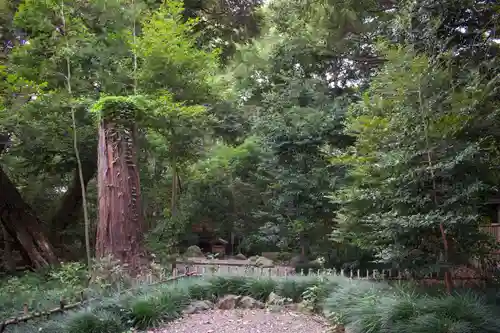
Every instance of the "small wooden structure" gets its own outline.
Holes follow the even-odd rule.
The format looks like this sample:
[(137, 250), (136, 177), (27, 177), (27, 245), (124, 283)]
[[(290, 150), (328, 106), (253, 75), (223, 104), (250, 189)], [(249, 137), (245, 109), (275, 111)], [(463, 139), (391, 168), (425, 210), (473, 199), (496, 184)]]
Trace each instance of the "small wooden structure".
[(212, 251), (212, 253), (216, 253), (219, 254), (220, 257), (224, 256), (226, 253), (226, 247), (228, 243), (227, 241), (221, 238), (218, 238), (214, 240), (211, 245)]
[(490, 234), (494, 236), (497, 242), (500, 242), (500, 196), (489, 199), (487, 203), (489, 209), (490, 207), (488, 216), (491, 220), (491, 223), (484, 225), (481, 229), (485, 232)]

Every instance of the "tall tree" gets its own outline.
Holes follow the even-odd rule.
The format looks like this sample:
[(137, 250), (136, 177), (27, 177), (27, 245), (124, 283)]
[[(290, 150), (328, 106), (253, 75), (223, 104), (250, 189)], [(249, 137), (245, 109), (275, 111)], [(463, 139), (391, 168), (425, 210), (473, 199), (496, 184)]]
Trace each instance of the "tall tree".
[(405, 267), (417, 268), (422, 272), (443, 269), (447, 272), (450, 265), (465, 263), (471, 256), (485, 254), (491, 245), (479, 229), (484, 201), (499, 180), (494, 166), (498, 160), (497, 140), (487, 132), (480, 136), (471, 135), (485, 114), (493, 112), (497, 116), (498, 104), (495, 100), (499, 82), (472, 71), (464, 81), (455, 79), (447, 61), (437, 64), (425, 55), (418, 55), (409, 48), (399, 47), (386, 49), (387, 64), (374, 79), (363, 100), (352, 106), (347, 123), (347, 131), (356, 138), (356, 144), (344, 155), (337, 156), (339, 162), (350, 167), (349, 175), (351, 182), (335, 196), (342, 208), (338, 220), (341, 235), (364, 247), (376, 250), (381, 260)]
[(98, 176), (99, 222), (97, 231), (96, 246), (96, 257), (103, 258), (110, 256), (126, 265), (132, 274), (138, 273), (145, 255), (143, 244), (144, 222), (142, 211), (141, 202), (139, 172), (137, 154), (137, 122), (138, 108), (132, 99), (124, 97), (105, 97), (96, 104), (95, 108), (99, 115)]

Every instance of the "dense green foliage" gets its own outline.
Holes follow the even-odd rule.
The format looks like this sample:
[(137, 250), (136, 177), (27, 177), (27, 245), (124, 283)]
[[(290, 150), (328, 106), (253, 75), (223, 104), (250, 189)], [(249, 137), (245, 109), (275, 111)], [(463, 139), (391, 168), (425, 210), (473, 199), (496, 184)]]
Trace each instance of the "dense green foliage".
[[(232, 254), (251, 255), (277, 251), (289, 259), (303, 252), (299, 267), (318, 267), (305, 259), (325, 258), (328, 267), (357, 269), (375, 265), (410, 269), (419, 273), (442, 271), (458, 265), (489, 261), (498, 244), (481, 227), (498, 220), (498, 193), (500, 153), (500, 70), (499, 5), (493, 1), (450, 0), (384, 1), (292, 0), (177, 1), (127, 0), (68, 1), (64, 0), (0, 0), (0, 166), (30, 207), (29, 216), (36, 215), (61, 260), (76, 261), (84, 259), (85, 240), (90, 240), (89, 252), (93, 253), (97, 215), (97, 121), (106, 103), (119, 102), (121, 113), (133, 99), (137, 125), (142, 211), (145, 217), (147, 249), (162, 263), (200, 241), (202, 234), (193, 230), (202, 224), (214, 230), (208, 237), (229, 239)], [(392, 332), (389, 323), (397, 321), (399, 331), (427, 332), (420, 321), (425, 316), (435, 332), (447, 325), (459, 332), (488, 321), (481, 305), (466, 319), (450, 316), (443, 321), (437, 308), (455, 308), (457, 315), (468, 304), (480, 304), (470, 297), (433, 299), (429, 309), (422, 307), (426, 299), (391, 291), (370, 309), (364, 304), (357, 313), (345, 298), (346, 313), (340, 317), (357, 332)], [(128, 308), (135, 326), (147, 326), (171, 318), (188, 297), (183, 293), (177, 305), (163, 304), (164, 295), (151, 302), (140, 299)], [(90, 331), (112, 331), (124, 322), (108, 310), (75, 317), (74, 324), (85, 323)], [(5, 271), (11, 270), (8, 258), (29, 265), (17, 252), (24, 246), (18, 235), (1, 234)], [(0, 202), (0, 223), (14, 221), (25, 224), (23, 218), (7, 211), (20, 203)], [(84, 183), (90, 218), (84, 223), (81, 212), (82, 201), (80, 175)], [(16, 301), (16, 279), (7, 282), (8, 299), (2, 309)], [(380, 317), (385, 308), (394, 311), (396, 317)], [(374, 296), (368, 292), (360, 297), (370, 303)], [(371, 322), (355, 321), (361, 316)]]

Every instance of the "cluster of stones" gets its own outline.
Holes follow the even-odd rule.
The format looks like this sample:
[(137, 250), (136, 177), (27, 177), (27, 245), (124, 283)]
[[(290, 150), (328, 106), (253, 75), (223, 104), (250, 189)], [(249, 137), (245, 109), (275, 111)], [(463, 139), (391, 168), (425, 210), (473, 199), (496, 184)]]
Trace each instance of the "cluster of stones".
[(271, 311), (280, 311), (284, 308), (295, 311), (304, 310), (307, 308), (300, 303), (298, 304), (294, 304), (291, 299), (288, 299), (271, 292), (265, 303), (248, 296), (234, 295), (226, 295), (218, 299), (215, 303), (208, 300), (194, 301), (182, 312), (186, 315), (197, 313), (214, 309), (224, 310), (243, 309), (267, 309)]

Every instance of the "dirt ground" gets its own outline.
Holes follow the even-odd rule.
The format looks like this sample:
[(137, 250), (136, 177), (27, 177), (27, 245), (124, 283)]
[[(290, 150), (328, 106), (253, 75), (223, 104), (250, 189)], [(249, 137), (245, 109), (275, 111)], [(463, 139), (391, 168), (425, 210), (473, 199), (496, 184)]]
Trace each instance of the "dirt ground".
[(328, 326), (326, 322), (323, 318), (299, 313), (286, 311), (282, 312), (272, 312), (265, 310), (246, 310), (237, 309), (233, 310), (214, 310), (188, 316), (180, 319), (167, 325), (163, 328), (150, 332), (159, 333), (306, 333), (324, 333), (328, 332)]

